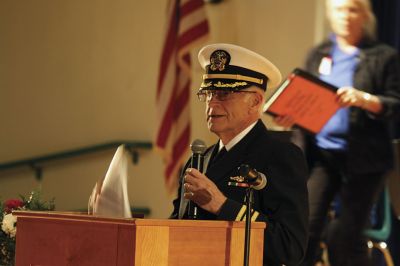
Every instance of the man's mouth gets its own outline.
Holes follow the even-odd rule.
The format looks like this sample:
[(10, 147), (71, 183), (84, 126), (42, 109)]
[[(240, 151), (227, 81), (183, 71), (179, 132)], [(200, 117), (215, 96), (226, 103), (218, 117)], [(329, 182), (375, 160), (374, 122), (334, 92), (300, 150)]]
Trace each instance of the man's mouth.
[(208, 115), (207, 120), (219, 118), (224, 116), (225, 115), (212, 114), (210, 115)]

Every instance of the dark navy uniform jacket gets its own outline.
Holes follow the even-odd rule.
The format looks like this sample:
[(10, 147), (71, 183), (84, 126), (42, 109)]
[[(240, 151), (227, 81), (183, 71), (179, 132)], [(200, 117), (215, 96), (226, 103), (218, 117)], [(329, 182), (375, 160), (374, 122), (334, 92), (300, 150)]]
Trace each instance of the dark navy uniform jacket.
[[(304, 256), (308, 237), (308, 197), (306, 181), (308, 176), (305, 159), (301, 150), (292, 143), (279, 140), (270, 133), (261, 120), (256, 123), (255, 127), (222, 158), (213, 164), (212, 159), (218, 148), (217, 144), (210, 147), (205, 154), (205, 161), (210, 160), (205, 175), (212, 180), (227, 198), (218, 215), (213, 214), (199, 208), (198, 213), (198, 219), (209, 220), (241, 221), (245, 220), (246, 207), (244, 202), (245, 188), (240, 187), (228, 186), (231, 177), (238, 176), (238, 167), (242, 164), (246, 164), (260, 172), (265, 174), (268, 182), (266, 188), (254, 192), (254, 202), (251, 220), (266, 222), (267, 226), (264, 233), (264, 265), (297, 265)], [(181, 186), (180, 186), (177, 199), (173, 202), (175, 208), (170, 218), (178, 218), (181, 196)], [(191, 164), (187, 163), (186, 167)]]

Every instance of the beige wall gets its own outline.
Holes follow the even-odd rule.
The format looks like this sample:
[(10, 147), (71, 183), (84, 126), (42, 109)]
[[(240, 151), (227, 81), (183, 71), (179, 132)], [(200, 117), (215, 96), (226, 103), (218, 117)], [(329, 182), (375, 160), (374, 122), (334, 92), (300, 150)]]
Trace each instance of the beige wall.
[[(154, 102), (159, 58), (163, 36), (165, 0), (146, 1), (130, 0), (78, 0), (58, 1), (46, 0), (24, 1), (2, 0), (0, 6), (0, 163), (114, 140), (152, 140), (155, 128), (155, 115)], [(218, 5), (206, 5), (211, 24), (212, 37), (209, 42), (227, 42), (239, 44), (254, 50), (267, 57), (279, 67), (285, 76), (293, 68), (301, 65), (306, 51), (319, 37), (318, 0), (295, 1), (291, 0), (226, 0)], [(40, 184), (35, 180), (33, 172), (26, 168), (0, 171), (0, 198), (5, 199), (27, 193), (40, 185), (45, 197), (55, 197), (58, 211), (86, 208), (88, 197), (96, 180), (104, 175), (114, 152), (110, 151), (45, 164), (44, 177)], [(170, 197), (164, 189), (161, 158), (154, 151), (141, 151), (139, 164), (129, 166), (129, 192), (132, 205), (150, 207), (154, 218), (166, 218), (171, 210)], [(202, 138), (210, 145), (215, 138), (207, 132), (203, 117), (203, 106), (192, 96), (193, 138)], [(194, 70), (193, 96), (199, 83), (200, 69), (196, 63)]]

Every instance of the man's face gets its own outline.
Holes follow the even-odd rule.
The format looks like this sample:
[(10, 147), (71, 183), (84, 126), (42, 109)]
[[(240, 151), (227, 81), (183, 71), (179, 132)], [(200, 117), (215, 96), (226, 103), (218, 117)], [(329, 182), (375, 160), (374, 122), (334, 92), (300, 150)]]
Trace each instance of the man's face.
[[(257, 92), (257, 89), (248, 90), (231, 93), (220, 98), (219, 95), (209, 95), (206, 101), (206, 116), (208, 128), (211, 132), (215, 133), (223, 142), (225, 144), (251, 124), (252, 122), (256, 121), (259, 116), (258, 108), (259, 108), (258, 102), (260, 97), (260, 92)], [(254, 106), (256, 102), (257, 106)]]
[(335, 34), (339, 36), (344, 37), (361, 36), (362, 34), (364, 24), (366, 23), (367, 17), (364, 10), (361, 5), (355, 0), (330, 0), (328, 4), (328, 10), (331, 26)]

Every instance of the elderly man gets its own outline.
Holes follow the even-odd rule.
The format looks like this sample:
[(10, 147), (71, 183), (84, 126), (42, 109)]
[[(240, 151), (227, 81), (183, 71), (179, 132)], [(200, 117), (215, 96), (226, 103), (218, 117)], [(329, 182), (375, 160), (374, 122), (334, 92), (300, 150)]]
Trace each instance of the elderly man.
[(255, 191), (253, 209), (250, 217), (252, 221), (262, 221), (268, 224), (264, 234), (264, 264), (269, 266), (278, 265), (297, 265), (304, 256), (307, 239), (307, 221), (308, 213), (306, 181), (307, 177), (306, 165), (301, 150), (288, 142), (282, 142), (272, 136), (260, 119), (265, 98), (264, 94), (266, 89), (278, 85), (281, 79), (280, 71), (265, 58), (245, 48), (228, 44), (215, 44), (204, 47), (199, 53), (199, 62), (206, 72), (198, 94), (199, 100), (206, 103), (206, 119), (209, 130), (219, 137), (219, 141), (204, 152), (206, 165), (203, 174), (194, 168), (190, 168), (188, 163), (182, 177), (178, 197), (174, 202), (174, 210), (171, 218), (188, 218), (187, 208), (182, 204), (186, 198), (198, 206), (197, 219), (212, 220), (245, 221), (246, 206), (243, 202), (245, 195), (245, 189), (228, 185), (232, 177), (239, 176), (238, 167), (244, 163), (267, 176), (268, 184), (265, 188)]

